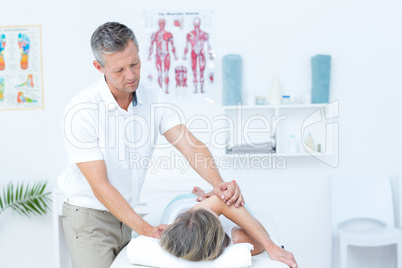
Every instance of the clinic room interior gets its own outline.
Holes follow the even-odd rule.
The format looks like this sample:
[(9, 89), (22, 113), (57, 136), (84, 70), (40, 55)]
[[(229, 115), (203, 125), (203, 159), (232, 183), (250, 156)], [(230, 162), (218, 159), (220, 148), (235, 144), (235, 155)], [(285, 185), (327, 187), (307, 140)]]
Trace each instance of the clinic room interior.
[[(161, 0), (139, 1), (120, 0), (112, 1), (70, 1), (23, 0), (1, 2), (0, 34), (27, 33), (13, 39), (0, 39), (4, 46), (0, 52), (0, 201), (0, 267), (9, 268), (35, 267), (40, 268), (68, 267), (59, 211), (64, 199), (58, 187), (58, 178), (68, 164), (63, 135), (64, 110), (71, 98), (103, 77), (94, 67), (90, 41), (91, 35), (98, 26), (109, 21), (117, 21), (131, 28), (138, 39), (141, 62), (141, 80), (161, 87), (168, 101), (180, 112), (183, 123), (201, 141), (206, 144), (224, 181), (236, 180), (249, 207), (267, 214), (273, 222), (281, 245), (292, 253), (301, 268), (341, 267), (341, 255), (347, 253), (346, 267), (401, 267), (402, 227), (402, 143), (399, 119), (402, 114), (402, 66), (402, 37), (400, 33), (402, 22), (402, 4), (396, 0), (374, 1), (327, 1), (309, 0), (263, 1)], [(208, 191), (214, 188), (190, 167), (183, 156), (160, 135), (152, 157), (146, 161), (130, 159), (137, 164), (149, 164), (138, 210), (143, 215), (161, 212), (174, 194), (191, 192), (195, 185)], [(44, 186), (46, 209), (29, 215), (5, 205), (7, 192), (12, 184), (14, 193), (21, 185), (25, 187)], [(173, 34), (173, 42), (169, 43), (170, 63), (157, 70), (157, 46), (152, 47), (153, 34), (162, 26)], [(206, 33), (201, 48), (186, 43), (186, 34), (198, 27)], [(202, 49), (205, 58), (192, 61), (195, 49)], [(31, 34), (29, 55), (22, 39)], [(393, 229), (392, 235), (386, 239), (378, 233)], [(13, 85), (7, 85), (7, 80), (15, 81)], [(13, 65), (12, 59), (22, 62)], [(351, 242), (345, 246), (341, 241)]]

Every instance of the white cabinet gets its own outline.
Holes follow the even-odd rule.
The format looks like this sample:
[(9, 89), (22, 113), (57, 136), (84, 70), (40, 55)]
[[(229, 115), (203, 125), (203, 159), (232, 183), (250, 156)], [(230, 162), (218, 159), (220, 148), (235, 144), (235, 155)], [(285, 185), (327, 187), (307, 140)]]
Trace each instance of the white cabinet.
[[(327, 104), (286, 104), (274, 106), (270, 105), (236, 106), (224, 106), (224, 113), (227, 119), (226, 127), (231, 130), (226, 132), (226, 141), (230, 150), (225, 150), (228, 156), (237, 154), (232, 148), (258, 147), (258, 144), (265, 144), (270, 141), (274, 142), (275, 151), (269, 153), (281, 156), (305, 156), (317, 154), (318, 155), (329, 155), (333, 152), (334, 141), (337, 137), (337, 123), (335, 122), (338, 117), (338, 101)], [(311, 149), (305, 144), (310, 134), (314, 144)], [(258, 153), (257, 150), (250, 149), (249, 153), (252, 155), (264, 155), (268, 154), (268, 150), (264, 153)], [(243, 154), (246, 150), (240, 150)]]

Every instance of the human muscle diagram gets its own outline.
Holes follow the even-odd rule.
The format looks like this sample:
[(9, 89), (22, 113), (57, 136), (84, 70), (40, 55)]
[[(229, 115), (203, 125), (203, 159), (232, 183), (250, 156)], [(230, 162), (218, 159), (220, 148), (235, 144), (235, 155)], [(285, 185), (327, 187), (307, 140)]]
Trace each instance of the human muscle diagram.
[(158, 82), (160, 87), (164, 89), (166, 93), (169, 93), (168, 89), (169, 83), (170, 56), (169, 45), (171, 49), (171, 52), (174, 56), (175, 61), (178, 59), (176, 55), (175, 50), (172, 33), (168, 32), (164, 29), (166, 24), (165, 19), (159, 19), (158, 23), (159, 27), (159, 30), (153, 34), (152, 33), (151, 40), (151, 44), (149, 52), (148, 60), (152, 60), (153, 49), (155, 45), (155, 59), (156, 67), (158, 75)]
[(175, 69), (176, 89), (178, 87), (187, 87), (187, 68), (184, 66), (177, 66)]
[(201, 30), (200, 27), (201, 22), (200, 18), (197, 17), (193, 19), (194, 29), (188, 33), (186, 39), (186, 43), (184, 51), (184, 60), (186, 60), (186, 56), (190, 45), (191, 47), (191, 67), (193, 74), (193, 81), (195, 90), (194, 93), (198, 93), (198, 88), (201, 93), (204, 93), (203, 89), (204, 85), (204, 74), (206, 62), (205, 55), (204, 47), (206, 46), (211, 60), (213, 60), (213, 56), (212, 49), (209, 42), (209, 34)]
[(43, 108), (42, 66), (41, 39), (41, 30), (39, 25), (33, 26), (18, 26), (0, 27), (0, 110), (25, 109), (37, 109)]
[(149, 82), (157, 83), (165, 92), (170, 97), (176, 101), (194, 101), (207, 99), (214, 100), (216, 91), (214, 82), (215, 64), (214, 44), (213, 15), (213, 11), (191, 12), (162, 12), (150, 11), (144, 13), (144, 22), (149, 51), (147, 64), (145, 66)]

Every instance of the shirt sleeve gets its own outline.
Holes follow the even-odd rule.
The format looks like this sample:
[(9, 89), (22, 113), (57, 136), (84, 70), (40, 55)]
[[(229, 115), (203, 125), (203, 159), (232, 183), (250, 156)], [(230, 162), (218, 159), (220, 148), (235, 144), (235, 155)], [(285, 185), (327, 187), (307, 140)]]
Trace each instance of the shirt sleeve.
[(159, 129), (160, 134), (163, 135), (166, 131), (175, 126), (182, 124), (184, 124), (184, 115), (181, 109), (177, 106), (167, 101), (167, 99), (164, 94), (165, 93), (162, 93), (161, 100), (162, 100), (160, 104), (161, 106), (161, 119)]
[(99, 135), (97, 118), (97, 108), (96, 104), (90, 103), (80, 103), (67, 108), (62, 122), (63, 130), (63, 135), (67, 153), (69, 162), (72, 163), (77, 163), (104, 159), (102, 151), (99, 145)]

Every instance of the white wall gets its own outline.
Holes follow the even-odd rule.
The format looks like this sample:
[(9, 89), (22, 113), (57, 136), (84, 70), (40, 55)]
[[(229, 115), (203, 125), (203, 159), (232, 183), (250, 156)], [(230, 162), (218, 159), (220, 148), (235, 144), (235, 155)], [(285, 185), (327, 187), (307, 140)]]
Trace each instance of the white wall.
[[(57, 176), (67, 164), (59, 125), (65, 104), (77, 92), (98, 79), (99, 73), (93, 68), (89, 40), (94, 29), (103, 22), (115, 20), (132, 27), (143, 45), (142, 17), (143, 10), (181, 10), (214, 9), (216, 29), (217, 77), (218, 89), (221, 85), (220, 62), (223, 55), (230, 53), (240, 53), (244, 60), (244, 86), (246, 90), (268, 91), (272, 75), (278, 74), (284, 90), (290, 94), (306, 94), (311, 89), (310, 57), (322, 52), (333, 56), (331, 90), (331, 100), (339, 100), (340, 110), (339, 126), (340, 162), (338, 168), (332, 168), (313, 158), (288, 158), (286, 170), (238, 170), (226, 169), (220, 170), (224, 178), (238, 180), (251, 206), (264, 207), (274, 217), (282, 243), (294, 253), (301, 267), (330, 267), (331, 251), (329, 197), (329, 175), (334, 173), (389, 172), (393, 178), (402, 173), (400, 152), (402, 148), (400, 122), (402, 96), (401, 87), (402, 38), (399, 33), (402, 22), (402, 5), (397, 1), (325, 1), (314, 0), (258, 1), (216, 1), (210, 0), (200, 1), (160, 0), (138, 1), (121, 0), (109, 1), (69, 1), (23, 0), (1, 2), (0, 26), (42, 24), (45, 110), (17, 111), (0, 111), (0, 187), (10, 181), (49, 179), (51, 186), (55, 185)], [(52, 223), (50, 216), (26, 219), (9, 212), (0, 215), (0, 267), (53, 267)], [(350, 263), (357, 267), (390, 267), (394, 265), (392, 247), (381, 250), (374, 250), (361, 259), (362, 253), (353, 249)], [(211, 117), (222, 111), (219, 104), (184, 106), (188, 114), (204, 113)], [(150, 178), (166, 176), (183, 178), (196, 176), (191, 170), (184, 175), (177, 171), (160, 170), (154, 174), (148, 174)], [(140, 53), (144, 60), (146, 50), (144, 45)], [(223, 152), (211, 148), (216, 156)]]

